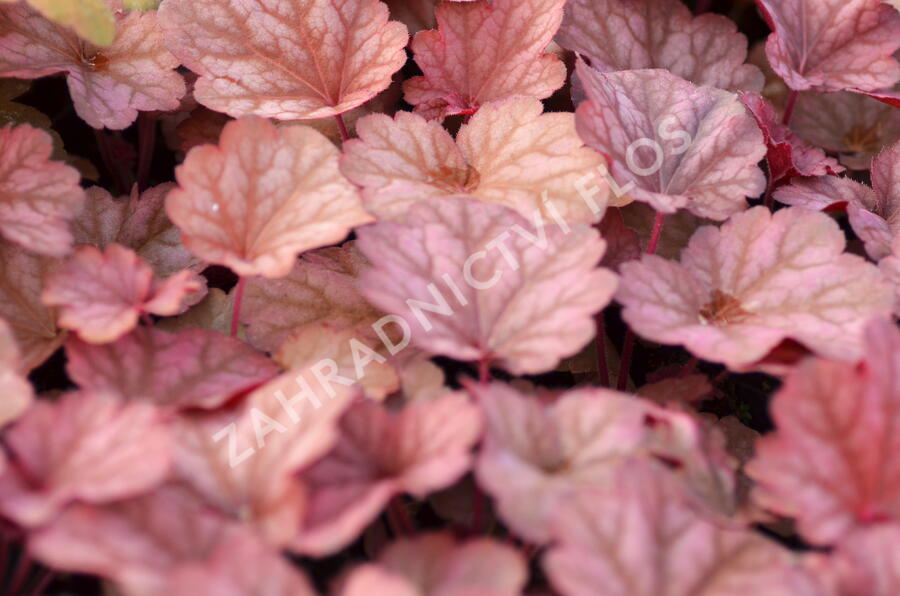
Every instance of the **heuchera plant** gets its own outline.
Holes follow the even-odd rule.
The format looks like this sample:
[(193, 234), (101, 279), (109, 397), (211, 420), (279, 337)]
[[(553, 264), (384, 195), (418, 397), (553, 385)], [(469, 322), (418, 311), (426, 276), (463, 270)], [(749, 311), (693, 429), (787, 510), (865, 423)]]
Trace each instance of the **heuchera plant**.
[(900, 591), (900, 22), (896, 0), (395, 0), (0, 0), (0, 572), (5, 594), (121, 594), (125, 596), (510, 596), (533, 593), (569, 596), (896, 596)]

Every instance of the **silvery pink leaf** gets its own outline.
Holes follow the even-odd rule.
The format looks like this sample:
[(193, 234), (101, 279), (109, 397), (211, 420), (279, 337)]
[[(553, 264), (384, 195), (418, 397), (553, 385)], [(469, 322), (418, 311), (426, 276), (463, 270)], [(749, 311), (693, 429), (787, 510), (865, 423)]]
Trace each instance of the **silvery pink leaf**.
[(850, 169), (865, 170), (869, 168), (872, 158), (886, 146), (900, 140), (900, 111), (863, 95), (849, 92), (828, 93), (800, 92), (790, 127), (806, 140), (830, 153), (838, 154), (841, 163)]
[(854, 255), (844, 253), (845, 237), (836, 223), (827, 215), (795, 206), (772, 213), (762, 206), (731, 217), (720, 229), (709, 225), (697, 230), (678, 263), (650, 255), (621, 267), (622, 282), (616, 299), (624, 305), (623, 317), (637, 334), (663, 344), (680, 344), (700, 358), (722, 363), (736, 371), (752, 367), (785, 339), (792, 339), (822, 355), (848, 361), (861, 357), (863, 349), (862, 327), (871, 317), (888, 315), (892, 307), (891, 288), (875, 266)]
[(338, 438), (337, 420), (350, 403), (360, 395), (358, 388), (331, 381), (326, 369), (317, 369), (314, 365), (285, 373), (253, 391), (236, 409), (182, 414), (174, 425), (175, 474), (183, 482), (193, 487), (211, 504), (231, 519), (245, 523), (268, 543), (279, 548), (285, 545), (296, 535), (307, 508), (307, 490), (296, 474), (328, 452)]
[(433, 400), (408, 403), (398, 412), (390, 412), (382, 405), (369, 401), (357, 403), (345, 412), (339, 423), (340, 438), (332, 451), (304, 472), (301, 477), (309, 491), (309, 501), (302, 529), (290, 547), (296, 552), (318, 556), (333, 553), (347, 545), (379, 514), (393, 496), (407, 492), (419, 498), (453, 484), (469, 469), (472, 458), (470, 451), (481, 432), (481, 414), (464, 393), (450, 393)]
[(273, 362), (244, 343), (214, 331), (190, 329), (171, 334), (155, 328), (139, 327), (112, 344), (93, 345), (72, 337), (66, 342), (67, 373), (85, 391), (106, 393), (125, 401), (129, 400), (150, 402), (162, 407), (180, 409), (218, 407), (233, 397), (264, 383), (277, 375), (279, 369)]
[(105, 393), (68, 393), (55, 402), (39, 400), (6, 432), (5, 441), (9, 451), (9, 461), (6, 471), (0, 478), (0, 508), (6, 516), (27, 527), (38, 526), (51, 520), (60, 510), (73, 501), (100, 504), (138, 495), (159, 485), (169, 473), (171, 462), (171, 438), (160, 411), (151, 405), (139, 403), (125, 404)]
[(803, 0), (756, 0), (761, 12), (773, 31), (766, 44), (766, 53), (773, 68), (794, 91), (810, 90), (832, 92), (855, 88), (872, 91), (890, 87), (900, 80), (900, 64), (892, 56), (900, 47), (900, 13), (878, 0), (818, 0), (815, 4)]
[(718, 14), (706, 14), (695, 17), (680, 0), (573, 0), (566, 5), (565, 16), (557, 39), (560, 44), (587, 59), (593, 68), (605, 72), (659, 68), (695, 83), (735, 91), (740, 90), (758, 92), (763, 88), (764, 77), (756, 66), (744, 63), (747, 57), (747, 39), (737, 29), (733, 21)]
[(139, 111), (175, 110), (185, 92), (185, 81), (175, 70), (180, 63), (164, 46), (155, 11), (122, 13), (117, 16), (115, 39), (109, 47), (102, 48), (81, 40), (73, 31), (54, 23), (23, 3), (0, 5), (0, 75), (21, 78), (37, 78), (57, 73), (65, 73), (75, 110), (81, 118), (94, 128), (124, 129), (134, 122)]
[(553, 514), (574, 491), (584, 486), (603, 486), (609, 482), (618, 464), (626, 458), (637, 455), (659, 456), (681, 467), (688, 482), (706, 497), (711, 493), (702, 485), (707, 481), (703, 474), (695, 474), (699, 463), (707, 459), (699, 429), (690, 416), (661, 408), (646, 400), (622, 393), (598, 388), (575, 390), (556, 396), (524, 394), (500, 383), (469, 388), (477, 396), (485, 416), (485, 436), (475, 470), (479, 485), (495, 499), (499, 516), (519, 535), (531, 541), (541, 543), (549, 539), (549, 523)]
[(745, 197), (757, 197), (765, 188), (765, 176), (757, 164), (767, 152), (761, 132), (736, 95), (717, 89), (697, 86), (663, 70), (641, 70), (599, 73), (579, 60), (576, 71), (588, 98), (576, 110), (576, 128), (587, 145), (604, 154), (610, 162), (612, 176), (622, 192), (633, 199), (649, 203), (656, 211), (668, 213), (684, 208), (701, 217), (722, 220), (746, 208)]
[(544, 557), (543, 564), (553, 586), (566, 596), (584, 596), (600, 593), (616, 596), (692, 596), (698, 594), (723, 595), (761, 593), (783, 596), (812, 593), (813, 579), (804, 573), (792, 552), (752, 530), (717, 523), (702, 516), (673, 476), (659, 464), (637, 460), (619, 464), (614, 481), (604, 488), (583, 490), (557, 508), (553, 530), (555, 544)]
[(174, 484), (167, 484), (147, 494), (101, 506), (76, 504), (67, 509), (45, 526), (32, 532), (28, 541), (29, 553), (52, 568), (71, 572), (94, 574), (113, 581), (128, 596), (146, 596), (165, 593), (171, 574), (180, 566), (205, 561), (231, 532), (240, 531), (188, 489)]
[(449, 356), (461, 360), (494, 362), (515, 374), (544, 372), (552, 369), (561, 359), (577, 352), (593, 335), (592, 315), (607, 304), (616, 286), (615, 274), (596, 267), (604, 251), (604, 243), (591, 228), (574, 224), (560, 229), (558, 222), (545, 222), (537, 212), (532, 223), (508, 208), (465, 197), (451, 197), (420, 202), (413, 206), (403, 221), (383, 221), (359, 231), (358, 247), (373, 264), (360, 278), (360, 292), (376, 307), (402, 318), (410, 329), (413, 343), (430, 353)]

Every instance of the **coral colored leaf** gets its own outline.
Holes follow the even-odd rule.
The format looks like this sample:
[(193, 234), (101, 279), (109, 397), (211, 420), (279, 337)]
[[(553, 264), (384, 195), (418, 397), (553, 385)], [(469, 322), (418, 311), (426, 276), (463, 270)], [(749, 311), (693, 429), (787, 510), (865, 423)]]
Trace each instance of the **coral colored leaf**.
[(240, 320), (247, 325), (247, 335), (250, 342), (259, 349), (273, 353), (295, 332), (306, 325), (316, 323), (326, 323), (335, 327), (352, 327), (377, 320), (382, 314), (366, 302), (357, 289), (357, 277), (367, 262), (351, 242), (339, 247), (331, 247), (305, 253), (294, 265), (292, 270), (284, 278), (272, 280), (256, 278), (248, 280)]
[(447, 533), (429, 533), (409, 539), (402, 539), (392, 543), (379, 554), (377, 563), (363, 565), (355, 569), (347, 579), (339, 596), (368, 596), (373, 593), (416, 596), (464, 594), (490, 596), (516, 596), (521, 594), (528, 578), (527, 566), (521, 554), (513, 548), (488, 538), (479, 538), (460, 543)]
[(169, 276), (187, 268), (196, 269), (200, 261), (192, 256), (181, 243), (180, 233), (165, 214), (165, 199), (168, 193), (176, 185), (168, 183), (148, 189), (142, 193), (134, 191), (127, 197), (115, 199), (106, 190), (99, 187), (92, 187), (87, 190), (87, 198), (84, 209), (72, 222), (72, 230), (76, 243), (92, 244), (103, 250), (114, 242), (130, 248), (151, 265), (158, 275)]
[(422, 31), (416, 34), (411, 45), (415, 60), (425, 75), (410, 79), (404, 83), (405, 100), (414, 106), (417, 113), (430, 119), (456, 114), (471, 114), (488, 102), (521, 97), (546, 98), (563, 85), (566, 75), (565, 65), (554, 55), (543, 53), (551, 41), (562, 19), (564, 0), (479, 0), (472, 2), (441, 2), (436, 9), (437, 30)]
[(301, 571), (277, 551), (269, 547), (250, 532), (243, 530), (229, 533), (227, 537), (218, 541), (215, 549), (206, 561), (198, 561), (179, 566), (170, 576), (164, 593), (168, 596), (195, 596), (199, 594), (214, 594), (218, 596), (243, 596), (253, 594), (268, 596), (318, 596), (316, 592)]
[(274, 279), (288, 275), (298, 253), (342, 240), (353, 227), (372, 220), (363, 209), (357, 191), (338, 171), (338, 150), (321, 134), (306, 126), (279, 128), (261, 118), (247, 117), (229, 123), (224, 129), (218, 146), (207, 145), (194, 148), (176, 171), (179, 187), (171, 191), (165, 201), (169, 217), (181, 229), (183, 242), (195, 255), (208, 261), (227, 266), (240, 275), (260, 275)]
[(104, 503), (139, 494), (160, 484), (169, 471), (171, 461), (169, 432), (158, 410), (149, 404), (125, 404), (103, 393), (67, 393), (57, 402), (37, 401), (5, 435), (4, 441), (11, 456), (8, 470), (0, 479), (0, 508), (6, 516), (25, 526), (39, 525), (48, 521), (69, 502)]
[(269, 543), (279, 547), (288, 543), (298, 530), (306, 505), (305, 487), (295, 474), (326, 453), (337, 439), (337, 420), (349, 404), (359, 396), (359, 390), (332, 380), (327, 368), (317, 368), (317, 364), (287, 372), (251, 393), (236, 412), (225, 411), (182, 415), (176, 426), (175, 453), (176, 475), (203, 495), (206, 500), (231, 518), (248, 524)]
[(462, 194), (515, 209), (527, 218), (539, 210), (547, 217), (560, 217), (570, 221), (590, 223), (602, 217), (608, 195), (606, 186), (591, 197), (592, 206), (583, 198), (576, 184), (581, 178), (595, 176), (604, 163), (602, 156), (585, 147), (576, 133), (574, 117), (571, 113), (546, 113), (537, 99), (525, 98), (484, 105), (459, 131), (456, 141), (438, 123), (407, 112), (398, 112), (393, 119), (383, 114), (367, 116), (356, 123), (359, 138), (345, 143), (340, 169), (351, 181), (361, 187), (366, 208), (380, 218), (399, 218), (416, 202), (433, 197)]
[(405, 48), (409, 35), (404, 25), (388, 20), (388, 8), (377, 0), (310, 0), (302, 2), (282, 2), (278, 0), (165, 0), (158, 11), (169, 49), (189, 68), (200, 75), (193, 94), (202, 105), (236, 117), (250, 114), (286, 120), (319, 118), (340, 114), (361, 105), (389, 86), (392, 75), (406, 63)]
[(60, 258), (71, 250), (72, 237), (67, 224), (80, 210), (84, 201), (84, 191), (79, 187), (80, 176), (77, 170), (65, 164), (49, 160), (53, 151), (52, 138), (46, 133), (29, 125), (13, 126), (0, 127), (0, 234), (32, 252)]
[(604, 74), (595, 71), (579, 60), (576, 71), (588, 98), (576, 110), (576, 127), (586, 144), (610, 158), (612, 175), (628, 197), (649, 203), (656, 211), (668, 213), (684, 208), (701, 217), (722, 220), (746, 207), (745, 197), (757, 197), (765, 189), (765, 177), (757, 164), (767, 151), (761, 132), (736, 95), (717, 89), (696, 86), (663, 70), (637, 70)]
[(400, 380), (394, 367), (381, 352), (385, 351), (371, 326), (362, 325), (357, 327), (336, 327), (324, 322), (310, 324), (296, 330), (280, 347), (274, 358), (284, 369), (294, 369), (316, 364), (324, 359), (330, 359), (336, 363), (337, 375), (354, 380), (363, 388), (367, 397), (380, 401), (400, 388)]
[(165, 316), (177, 314), (184, 311), (188, 300), (199, 300), (206, 283), (190, 271), (183, 271), (164, 280), (155, 279), (151, 268), (131, 250), (117, 244), (110, 244), (103, 253), (94, 246), (83, 246), (53, 275), (47, 281), (41, 298), (44, 304), (60, 308), (59, 322), (60, 327), (77, 331), (80, 337), (91, 343), (107, 343), (117, 340), (136, 326), (140, 317), (145, 314)]
[(57, 311), (43, 305), (40, 298), (45, 282), (58, 268), (60, 264), (58, 260), (31, 254), (17, 246), (0, 241), (0, 315), (10, 326), (20, 349), (24, 367), (29, 370), (41, 364), (59, 348), (64, 339), (64, 332), (56, 325)]
[(849, 178), (798, 181), (777, 191), (774, 197), (782, 203), (820, 209), (846, 208), (853, 231), (864, 241), (867, 253), (876, 261), (890, 254), (893, 241), (900, 235), (900, 141), (885, 149), (873, 160), (870, 173), (872, 182), (872, 189)]
[(791, 128), (806, 140), (830, 153), (838, 154), (841, 163), (851, 169), (860, 170), (868, 169), (872, 158), (886, 146), (900, 140), (900, 111), (861, 95), (849, 92), (827, 93), (802, 92), (799, 96), (791, 123)]
[(117, 16), (115, 41), (108, 48), (100, 48), (79, 39), (74, 33), (47, 20), (23, 4), (17, 5), (0, 5), (0, 75), (22, 78), (37, 78), (56, 73), (65, 73), (75, 109), (79, 116), (94, 128), (124, 129), (134, 122), (139, 111), (170, 110), (177, 108), (185, 90), (184, 80), (175, 70), (179, 62), (165, 49), (155, 12), (137, 12)]
[(839, 174), (845, 170), (835, 159), (827, 157), (821, 149), (809, 145), (787, 127), (781, 124), (773, 107), (761, 94), (741, 94), (741, 101), (754, 117), (762, 132), (767, 146), (766, 158), (769, 172), (769, 190), (786, 183), (795, 177), (812, 177)]
[(27, 0), (28, 4), (48, 19), (62, 26), (69, 26), (80, 36), (90, 42), (99, 46), (108, 46), (113, 43), (116, 31), (116, 23), (111, 4), (108, 0)]
[(720, 15), (705, 14), (695, 18), (681, 0), (575, 0), (568, 3), (558, 38), (560, 44), (587, 59), (593, 68), (605, 72), (659, 68), (695, 83), (735, 91), (740, 90), (758, 92), (763, 88), (764, 77), (756, 66), (744, 63), (747, 57), (747, 39), (737, 29), (733, 21)]
[(387, 221), (359, 230), (358, 246), (374, 265), (360, 277), (360, 291), (371, 303), (385, 311), (403, 318), (411, 330), (412, 342), (426, 351), (468, 361), (493, 361), (514, 374), (545, 372), (554, 368), (561, 359), (577, 352), (594, 335), (591, 315), (605, 307), (617, 285), (615, 274), (597, 267), (605, 246), (594, 230), (583, 225), (561, 228), (535, 217), (532, 224), (510, 209), (460, 196), (424, 201), (413, 206), (402, 223)]
[(766, 44), (766, 54), (773, 69), (793, 90), (811, 90), (823, 92), (841, 91), (850, 87), (871, 91), (890, 87), (900, 80), (900, 64), (891, 55), (900, 48), (900, 13), (877, 0), (818, 0), (814, 3), (807, 0), (757, 0), (757, 4), (773, 31)]
[(866, 355), (861, 365), (823, 360), (809, 360), (788, 376), (783, 387), (775, 396), (772, 408), (776, 431), (757, 442), (757, 457), (748, 464), (747, 473), (757, 482), (753, 497), (760, 505), (778, 513), (796, 518), (800, 534), (815, 544), (834, 544), (855, 527), (891, 519), (900, 520), (900, 469), (895, 454), (900, 446), (900, 331), (890, 321), (875, 321), (866, 328)]
[(749, 530), (719, 525), (700, 516), (682, 488), (662, 466), (643, 461), (631, 461), (617, 468), (614, 481), (606, 488), (582, 491), (558, 508), (553, 531), (557, 543), (543, 558), (544, 567), (554, 587), (565, 596), (583, 596), (600, 593), (611, 596), (692, 596), (700, 594), (762, 594), (784, 596), (807, 593), (801, 589), (813, 582), (803, 572), (790, 551), (761, 535)]
[(142, 596), (168, 593), (165, 588), (172, 573), (180, 566), (206, 560), (232, 529), (227, 521), (213, 510), (193, 492), (180, 486), (168, 484), (145, 495), (98, 507), (77, 504), (67, 509), (46, 526), (31, 532), (28, 543), (29, 552), (49, 566), (66, 571), (94, 574), (113, 580), (129, 596)]
[(469, 389), (477, 395), (486, 419), (486, 433), (475, 471), (480, 486), (495, 498), (500, 516), (518, 534), (531, 541), (540, 543), (547, 541), (550, 516), (573, 491), (585, 486), (601, 486), (608, 482), (617, 465), (625, 458), (637, 454), (660, 455), (688, 470), (695, 468), (693, 460), (699, 456), (696, 424), (686, 415), (664, 410), (645, 400), (606, 389), (574, 390), (555, 397), (523, 395), (510, 387), (497, 383)]
[(23, 375), (24, 368), (18, 346), (10, 328), (6, 322), (0, 319), (0, 426), (4, 426), (17, 418), (29, 407), (33, 400), (34, 394), (32, 386)]
[(408, 403), (399, 413), (388, 412), (383, 405), (368, 401), (357, 403), (344, 414), (340, 422), (340, 438), (332, 451), (301, 475), (309, 491), (309, 505), (300, 534), (292, 542), (291, 548), (297, 552), (319, 556), (335, 552), (350, 543), (381, 511), (393, 496), (406, 492), (420, 498), (453, 484), (467, 471), (471, 463), (471, 448), (480, 435), (481, 420), (479, 410), (462, 393), (451, 393), (434, 400)]
[(139, 327), (114, 343), (105, 345), (92, 345), (73, 337), (66, 342), (67, 373), (84, 391), (110, 394), (122, 400), (147, 401), (162, 407), (183, 408), (215, 408), (235, 396), (266, 382), (276, 376), (278, 369), (270, 360), (243, 343), (214, 331), (191, 329), (172, 334), (154, 328)]
[(734, 216), (719, 229), (708, 225), (696, 231), (679, 263), (648, 254), (641, 261), (623, 264), (621, 286), (616, 297), (624, 306), (623, 317), (634, 331), (645, 338), (665, 344), (681, 344), (697, 356), (739, 370), (754, 366), (783, 340), (792, 339), (820, 354), (842, 360), (854, 360), (862, 355), (862, 330), (867, 319), (890, 313), (892, 300), (889, 287), (875, 266), (854, 255), (844, 253), (845, 239), (837, 224), (826, 215), (795, 206), (772, 214), (762, 206)]

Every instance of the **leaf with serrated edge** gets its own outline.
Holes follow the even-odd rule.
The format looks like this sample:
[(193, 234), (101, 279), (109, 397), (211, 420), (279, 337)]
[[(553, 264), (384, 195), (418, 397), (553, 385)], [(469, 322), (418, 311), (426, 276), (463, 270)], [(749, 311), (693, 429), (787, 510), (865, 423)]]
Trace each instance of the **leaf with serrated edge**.
[(316, 0), (284, 2), (277, 0), (166, 0), (158, 11), (169, 49), (189, 68), (200, 75), (193, 94), (202, 105), (236, 117), (250, 114), (284, 120), (321, 118), (341, 114), (366, 102), (388, 86), (392, 76), (406, 61), (407, 30), (403, 24), (388, 20), (388, 8), (377, 0)]

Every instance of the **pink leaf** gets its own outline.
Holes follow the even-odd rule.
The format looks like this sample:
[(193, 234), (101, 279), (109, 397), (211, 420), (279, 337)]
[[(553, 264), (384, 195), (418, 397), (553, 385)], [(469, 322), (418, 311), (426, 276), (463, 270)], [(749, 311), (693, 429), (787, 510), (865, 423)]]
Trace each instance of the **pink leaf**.
[(168, 0), (160, 7), (160, 20), (169, 49), (189, 68), (199, 75), (194, 94), (200, 104), (235, 117), (252, 114), (284, 120), (311, 119), (341, 114), (366, 102), (388, 86), (392, 76), (406, 61), (407, 30), (402, 24), (388, 20), (388, 7), (376, 0), (316, 0), (284, 3), (277, 0)]
[(795, 177), (813, 177), (839, 174), (845, 170), (835, 159), (827, 157), (821, 149), (809, 145), (787, 127), (781, 124), (773, 106), (759, 94), (741, 94), (741, 100), (756, 120), (763, 134), (767, 147), (766, 158), (769, 170), (769, 190), (773, 189), (789, 181)]
[(4, 426), (19, 417), (29, 407), (33, 400), (34, 393), (31, 385), (23, 375), (24, 367), (18, 346), (9, 326), (4, 320), (0, 319), (0, 397), (0, 426)]
[(104, 503), (139, 494), (160, 484), (169, 471), (171, 461), (169, 432), (156, 408), (147, 404), (124, 404), (106, 394), (81, 392), (64, 395), (58, 402), (37, 401), (4, 436), (10, 458), (8, 470), (0, 479), (0, 508), (6, 516), (25, 526), (36, 526), (48, 521), (69, 502)]
[(429, 119), (440, 118), (455, 114), (472, 114), (487, 102), (524, 97), (546, 98), (563, 85), (566, 75), (564, 64), (555, 55), (543, 53), (551, 41), (562, 19), (564, 0), (478, 0), (474, 2), (441, 2), (435, 10), (438, 29), (418, 32), (411, 43), (415, 60), (425, 75), (407, 80), (404, 85), (405, 99), (414, 106), (417, 113)]
[(851, 596), (861, 594), (876, 596), (890, 596), (900, 591), (900, 561), (896, 547), (900, 539), (900, 524), (893, 523), (879, 525), (853, 532), (842, 540), (831, 556), (820, 561), (821, 566), (812, 568), (827, 579), (834, 579), (833, 594), (840, 596)]
[(790, 127), (806, 140), (830, 153), (837, 153), (842, 164), (851, 169), (860, 170), (868, 169), (872, 158), (886, 146), (900, 140), (900, 111), (856, 93), (847, 92), (829, 93), (800, 92)]
[(206, 561), (197, 561), (181, 565), (171, 574), (164, 593), (168, 596), (195, 596), (199, 594), (208, 594), (218, 596), (246, 596), (252, 594), (268, 596), (317, 596), (316, 592), (300, 570), (276, 551), (245, 530), (231, 532), (222, 539), (218, 540), (215, 549)]
[(900, 233), (900, 141), (885, 149), (873, 160), (870, 173), (873, 187), (869, 188), (848, 178), (799, 181), (776, 192), (775, 198), (783, 203), (821, 209), (833, 209), (845, 206), (854, 231), (864, 242), (867, 253), (876, 261), (890, 254), (892, 242)]
[(598, 224), (597, 228), (602, 238), (606, 241), (608, 245), (601, 264), (617, 272), (621, 264), (640, 258), (643, 252), (640, 236), (637, 231), (627, 226), (620, 209), (615, 208), (607, 211), (602, 221)]
[(247, 326), (247, 335), (250, 342), (260, 350), (276, 352), (287, 339), (303, 326), (316, 323), (326, 323), (335, 327), (352, 327), (377, 320), (382, 314), (366, 302), (357, 289), (357, 276), (368, 263), (351, 242), (339, 247), (331, 247), (305, 253), (285, 277), (278, 279), (255, 278), (248, 280), (241, 319)]
[(556, 366), (560, 359), (576, 353), (594, 334), (590, 316), (606, 305), (617, 284), (615, 274), (595, 267), (603, 253), (604, 243), (593, 230), (584, 226), (549, 227), (537, 211), (534, 225), (507, 208), (462, 197), (427, 200), (412, 207), (403, 222), (382, 222), (359, 231), (359, 248), (374, 265), (360, 276), (360, 291), (376, 307), (403, 318), (412, 331), (412, 341), (426, 351), (463, 360), (494, 361), (514, 374), (546, 372)]
[(151, 268), (131, 250), (117, 244), (110, 244), (103, 253), (93, 246), (83, 246), (47, 281), (41, 298), (46, 305), (60, 307), (59, 326), (77, 331), (81, 338), (91, 343), (107, 343), (117, 340), (136, 326), (142, 314), (173, 315), (184, 311), (189, 300), (196, 302), (205, 292), (205, 281), (189, 271), (182, 271), (164, 280), (155, 279)]
[(619, 462), (632, 455), (651, 453), (679, 463), (686, 471), (694, 467), (692, 460), (697, 458), (697, 429), (692, 419), (684, 415), (664, 410), (645, 400), (605, 389), (586, 389), (570, 391), (557, 397), (524, 395), (505, 385), (495, 383), (486, 387), (480, 385), (471, 389), (478, 397), (486, 419), (486, 433), (475, 471), (480, 486), (495, 498), (499, 514), (511, 529), (528, 540), (540, 543), (547, 542), (550, 516), (572, 492), (583, 486), (601, 486), (607, 483)]
[(97, 346), (71, 337), (66, 344), (67, 373), (85, 391), (106, 393), (123, 400), (147, 401), (163, 407), (183, 408), (216, 408), (233, 397), (274, 378), (279, 370), (270, 360), (243, 343), (217, 332), (197, 329), (187, 330), (172, 334), (153, 328), (140, 327), (112, 344)]
[(201, 259), (231, 267), (238, 275), (260, 275), (273, 278), (287, 276), (299, 252), (341, 241), (353, 227), (370, 221), (354, 188), (338, 171), (338, 150), (321, 134), (305, 126), (278, 128), (261, 118), (248, 117), (226, 124), (218, 146), (207, 145), (194, 148), (176, 171), (179, 187), (171, 191), (166, 200), (167, 213), (182, 232), (184, 245)]
[(623, 192), (633, 199), (646, 202), (659, 212), (673, 213), (680, 208), (686, 208), (697, 216), (720, 220), (746, 208), (745, 197), (757, 197), (765, 188), (765, 176), (757, 165), (767, 151), (762, 135), (736, 95), (717, 89), (696, 86), (663, 70), (637, 70), (605, 74), (595, 71), (579, 60), (577, 73), (587, 95), (576, 111), (576, 127), (586, 144), (607, 156), (611, 163), (611, 172)]
[(49, 160), (53, 149), (52, 138), (45, 132), (27, 125), (14, 126), (8, 125), (0, 129), (0, 234), (32, 252), (61, 258), (71, 250), (72, 237), (67, 224), (80, 210), (84, 201), (84, 191), (79, 187), (80, 173), (69, 165)]
[(0, 315), (9, 325), (19, 346), (24, 367), (30, 370), (41, 364), (57, 350), (64, 340), (65, 334), (56, 324), (57, 310), (42, 305), (40, 297), (46, 280), (58, 269), (60, 262), (56, 259), (34, 255), (15, 245), (0, 240)]
[(894, 455), (900, 447), (900, 434), (897, 430), (900, 419), (900, 332), (891, 321), (877, 321), (866, 329), (866, 355), (861, 365), (821, 360), (808, 360), (788, 377), (771, 405), (777, 431), (757, 442), (757, 457), (748, 464), (747, 472), (757, 483), (753, 496), (760, 505), (780, 514), (796, 518), (800, 534), (815, 544), (833, 544), (854, 528), (890, 519), (900, 519), (900, 468)]
[(335, 552), (348, 544), (376, 517), (394, 495), (407, 492), (419, 498), (453, 484), (467, 471), (471, 463), (470, 450), (480, 434), (480, 413), (464, 394), (448, 394), (434, 400), (408, 403), (399, 413), (390, 413), (384, 406), (371, 402), (357, 403), (344, 414), (340, 422), (340, 438), (331, 453), (303, 473), (302, 477), (311, 493), (303, 528), (290, 547), (297, 552), (319, 556)]
[(168, 276), (188, 268), (197, 269), (200, 261), (192, 256), (182, 244), (179, 231), (168, 218), (165, 212), (165, 197), (176, 184), (166, 183), (149, 189), (139, 194), (136, 189), (127, 197), (115, 199), (104, 189), (95, 186), (88, 189), (85, 207), (72, 223), (73, 232), (76, 243), (94, 245), (104, 250), (109, 244), (117, 243), (131, 249), (151, 265), (158, 275)]
[(384, 348), (370, 325), (363, 325), (352, 327), (334, 326), (324, 322), (309, 324), (299, 328), (284, 342), (273, 357), (284, 368), (290, 370), (316, 364), (324, 359), (331, 359), (337, 367), (337, 375), (353, 380), (363, 388), (366, 397), (380, 401), (400, 388), (400, 380), (394, 367), (386, 358)]
[(185, 90), (184, 80), (174, 69), (179, 65), (178, 60), (165, 49), (155, 11), (122, 13), (117, 18), (115, 42), (107, 48), (100, 48), (82, 40), (72, 30), (54, 24), (23, 3), (0, 5), (0, 75), (29, 79), (65, 72), (75, 109), (79, 116), (94, 128), (124, 129), (134, 122), (139, 111), (170, 110), (177, 108)]
[(619, 466), (613, 482), (607, 488), (582, 491), (558, 508), (553, 531), (557, 543), (544, 557), (544, 567), (553, 585), (565, 596), (584, 596), (600, 593), (612, 596), (690, 596), (698, 594), (762, 594), (784, 596), (807, 593), (801, 589), (811, 585), (812, 579), (804, 575), (790, 551), (752, 531), (717, 524), (700, 516), (683, 489), (665, 469), (649, 462), (635, 460)]
[(541, 103), (536, 99), (525, 98), (484, 105), (459, 131), (456, 142), (440, 124), (406, 112), (398, 112), (393, 119), (383, 114), (367, 116), (357, 123), (359, 138), (345, 143), (340, 169), (350, 180), (362, 188), (365, 206), (379, 218), (399, 219), (416, 201), (456, 194), (467, 194), (481, 200), (511, 207), (527, 217), (536, 211), (568, 220), (590, 223), (602, 217), (608, 193), (605, 185), (587, 201), (578, 190), (577, 182), (584, 177), (593, 177), (604, 163), (602, 156), (585, 147), (576, 133), (574, 116), (569, 113), (544, 113)]
[(894, 312), (895, 316), (900, 316), (900, 236), (897, 236), (894, 240), (891, 254), (884, 258), (879, 263), (879, 267), (886, 278), (893, 287), (895, 299), (894, 306)]
[(392, 543), (379, 555), (377, 564), (367, 564), (356, 568), (347, 579), (339, 596), (367, 596), (375, 593), (396, 595), (423, 596), (429, 594), (444, 596), (460, 595), (485, 596), (515, 596), (521, 594), (528, 577), (527, 567), (521, 554), (512, 548), (488, 538), (479, 538), (458, 544), (451, 535), (443, 533), (430, 533)]
[(75, 505), (64, 511), (45, 527), (33, 531), (28, 540), (29, 552), (49, 566), (66, 571), (95, 574), (113, 580), (129, 596), (164, 594), (171, 574), (178, 567), (207, 559), (231, 529), (230, 524), (193, 493), (181, 486), (168, 484), (146, 495), (102, 506)]
[(773, 69), (794, 90), (812, 90), (824, 92), (840, 91), (851, 87), (871, 91), (890, 87), (900, 80), (900, 65), (891, 55), (900, 48), (900, 13), (878, 0), (821, 0), (814, 6), (803, 0), (756, 0), (764, 17), (774, 32), (770, 35), (766, 45), (766, 52)]
[(603, 72), (659, 68), (695, 83), (734, 91), (741, 90), (757, 92), (763, 88), (764, 77), (756, 66), (744, 63), (747, 57), (747, 39), (737, 29), (733, 21), (720, 15), (705, 14), (695, 18), (681, 0), (575, 0), (566, 5), (565, 17), (558, 38), (560, 44), (587, 59), (592, 67)]
[(792, 339), (821, 354), (841, 360), (853, 360), (862, 354), (862, 328), (868, 319), (891, 312), (890, 288), (875, 267), (856, 256), (844, 253), (845, 239), (837, 224), (826, 215), (794, 206), (772, 214), (762, 206), (734, 216), (720, 228), (704, 226), (695, 233), (679, 264), (650, 254), (638, 262), (622, 265), (622, 283), (616, 298), (624, 305), (623, 317), (636, 334), (664, 344), (681, 344), (697, 356), (739, 370), (754, 366), (783, 340)]
[(176, 475), (184, 482), (195, 488), (210, 503), (231, 518), (248, 524), (269, 543), (279, 547), (288, 543), (297, 532), (307, 504), (305, 488), (295, 474), (326, 453), (338, 438), (336, 423), (342, 412), (359, 395), (359, 391), (333, 380), (326, 370), (315, 365), (283, 374), (250, 394), (237, 411), (225, 411), (181, 416), (176, 425), (175, 456)]

